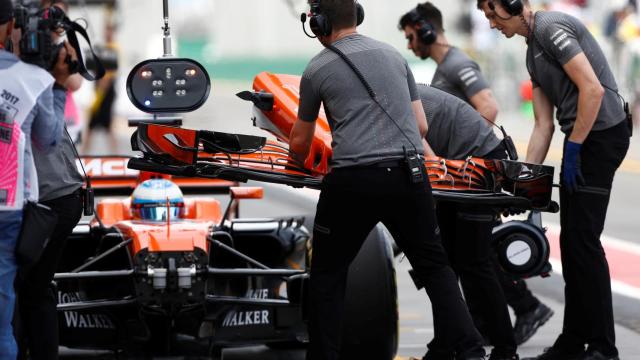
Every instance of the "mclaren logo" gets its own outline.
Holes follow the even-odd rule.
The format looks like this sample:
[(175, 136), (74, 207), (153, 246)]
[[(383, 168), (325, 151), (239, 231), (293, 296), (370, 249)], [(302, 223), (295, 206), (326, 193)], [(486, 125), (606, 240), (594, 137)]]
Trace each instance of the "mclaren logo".
[[(83, 164), (88, 176), (93, 177), (136, 177), (140, 171), (127, 168), (128, 158), (83, 158)], [(79, 172), (82, 174), (82, 170), (77, 159), (76, 164)]]
[(258, 310), (256, 311), (230, 311), (226, 316), (223, 322), (222, 326), (225, 327), (247, 326), (256, 325), (266, 325), (270, 324), (269, 317), (269, 310)]

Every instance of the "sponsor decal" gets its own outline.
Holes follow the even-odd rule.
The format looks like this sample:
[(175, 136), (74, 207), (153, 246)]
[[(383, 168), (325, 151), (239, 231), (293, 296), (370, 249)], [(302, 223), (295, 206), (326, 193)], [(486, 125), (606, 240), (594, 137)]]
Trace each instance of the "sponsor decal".
[(466, 81), (465, 82), (465, 86), (467, 86), (467, 87), (474, 83), (479, 79), (477, 78), (479, 77), (475, 76), (471, 78)]
[[(127, 168), (128, 158), (85, 158), (81, 160), (89, 177), (134, 177), (139, 174), (139, 170), (129, 169)], [(82, 170), (80, 166), (79, 160), (76, 160), (77, 169), (82, 175)]]
[(568, 40), (560, 46), (559, 49), (560, 50), (562, 51), (565, 48), (570, 45), (571, 41), (572, 40)]
[(243, 311), (238, 312), (232, 309), (226, 316), (223, 322), (222, 327), (236, 327), (240, 326), (261, 325), (269, 325), (270, 323), (268, 310)]
[(269, 291), (268, 289), (249, 289), (246, 294), (245, 296), (246, 298), (255, 299), (268, 299), (268, 295)]
[(463, 81), (475, 75), (475, 72), (470, 68), (466, 68), (459, 72), (460, 78)]
[[(116, 329), (115, 325), (109, 317), (103, 314), (95, 313), (81, 314), (75, 311), (64, 311), (65, 325), (67, 328), (84, 329)], [(58, 303), (62, 304), (82, 301), (79, 292), (68, 293), (58, 292)]]
[(558, 37), (554, 40), (554, 45), (556, 45), (556, 47), (559, 43), (568, 38), (568, 34), (563, 32), (563, 34)]
[(551, 35), (550, 40), (554, 41), (553, 40), (554, 38), (560, 34), (564, 32), (564, 30), (560, 29), (555, 32), (555, 33)]
[[(222, 324), (223, 327), (252, 326), (251, 325), (270, 325), (269, 310), (237, 311), (233, 310), (228, 312)], [(256, 299), (268, 299), (269, 295), (269, 289), (249, 289), (245, 295), (245, 298)]]

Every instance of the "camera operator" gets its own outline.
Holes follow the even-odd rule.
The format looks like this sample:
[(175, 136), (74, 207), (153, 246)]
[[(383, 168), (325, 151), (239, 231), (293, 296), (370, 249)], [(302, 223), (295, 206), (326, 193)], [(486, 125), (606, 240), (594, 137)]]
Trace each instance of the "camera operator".
[[(445, 35), (442, 12), (430, 2), (425, 2), (403, 15), (399, 22), (398, 28), (405, 33), (409, 49), (422, 59), (431, 58), (438, 64), (431, 86), (456, 96), (469, 104), (485, 118), (487, 124), (491, 126), (495, 123), (498, 110), (497, 103), (489, 86), (477, 63), (461, 50), (449, 44)], [(516, 343), (520, 345), (533, 336), (539, 327), (553, 315), (553, 311), (532, 294), (524, 280), (514, 280), (502, 272), (496, 260), (494, 267), (508, 304), (512, 307), (516, 316), (516, 321), (513, 330)], [(471, 314), (476, 325), (485, 338), (491, 338), (486, 330), (492, 327), (493, 317), (485, 317), (480, 314), (483, 305), (467, 298)]]
[[(17, 283), (19, 322), (18, 340), (20, 347), (20, 357), (25, 357), (24, 339), (28, 345), (30, 359), (57, 359), (58, 348), (56, 298), (51, 289), (51, 283), (64, 241), (79, 220), (82, 209), (82, 200), (80, 196), (83, 180), (76, 168), (71, 141), (63, 121), (61, 125), (61, 136), (57, 146), (53, 149), (34, 148), (33, 157), (39, 180), (39, 202), (51, 208), (57, 215), (58, 221), (46, 247), (37, 263), (21, 272)], [(63, 120), (68, 85), (78, 82), (77, 75), (70, 76), (72, 63), (77, 60), (75, 51), (66, 40), (58, 55), (59, 61), (52, 71), (57, 80), (54, 86), (56, 95), (55, 102), (56, 112), (60, 111)], [(51, 34), (53, 43), (59, 42), (59, 34), (55, 30)]]
[(574, 17), (559, 12), (545, 11), (533, 12), (526, 0), (478, 0), (477, 5), (489, 21), (492, 28), (496, 28), (507, 38), (519, 35), (525, 38), (527, 47), (526, 64), (533, 83), (533, 104), (535, 112), (535, 125), (528, 147), (527, 162), (542, 163), (547, 155), (554, 130), (553, 112), (556, 107), (556, 117), (565, 136), (561, 173), (560, 206), (561, 231), (560, 236), (561, 259), (565, 284), (565, 308), (562, 332), (553, 345), (536, 358), (542, 360), (568, 359), (591, 360), (617, 360), (609, 267), (600, 239), (603, 229), (614, 176), (630, 147), (631, 121), (627, 106), (621, 99), (614, 76), (600, 47), (585, 25)]
[(422, 158), (417, 155), (423, 152), (422, 139), (427, 130), (426, 120), (411, 71), (402, 56), (390, 46), (357, 33), (356, 26), (364, 17), (362, 8), (353, 0), (311, 0), (311, 29), (326, 48), (311, 60), (303, 74), (300, 87), (300, 108), (290, 138), (292, 157), (300, 162), (306, 159), (315, 129), (315, 122), (322, 103), (327, 114), (333, 137), (333, 154), (330, 173), (324, 177), (315, 219), (310, 284), (310, 311), (308, 360), (334, 360), (339, 358), (346, 280), (349, 265), (355, 257), (367, 235), (378, 222), (383, 222), (404, 251), (429, 295), (433, 308), (435, 331), (446, 348), (456, 352), (457, 359), (482, 359), (484, 355), (480, 336), (474, 327), (437, 233), (431, 189)]
[[(16, 358), (17, 348), (11, 325), (15, 303), (14, 281), (17, 270), (15, 251), (23, 216), (22, 209), (24, 200), (38, 201), (38, 183), (31, 153), (32, 147), (41, 151), (50, 151), (60, 139), (63, 123), (65, 91), (57, 89), (69, 78), (69, 70), (65, 61), (67, 49), (61, 50), (51, 74), (38, 67), (23, 62), (4, 47), (9, 44), (14, 25), (12, 0), (0, 0), (0, 88), (0, 125), (3, 135), (0, 141), (3, 157), (0, 162), (7, 177), (3, 177), (1, 193), (3, 197), (0, 207), (0, 350), (0, 359), (12, 360)], [(12, 154), (16, 156), (4, 156)]]

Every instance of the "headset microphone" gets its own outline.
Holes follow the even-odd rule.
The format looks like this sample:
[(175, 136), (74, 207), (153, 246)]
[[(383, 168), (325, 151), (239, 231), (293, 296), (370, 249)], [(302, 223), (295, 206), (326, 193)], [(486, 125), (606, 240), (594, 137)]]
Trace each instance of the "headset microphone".
[(308, 36), (310, 38), (317, 38), (317, 36), (312, 36), (307, 33), (305, 26), (306, 21), (307, 17), (307, 14), (303, 12), (302, 14), (301, 12), (300, 18), (302, 25), (303, 31), (307, 37)]

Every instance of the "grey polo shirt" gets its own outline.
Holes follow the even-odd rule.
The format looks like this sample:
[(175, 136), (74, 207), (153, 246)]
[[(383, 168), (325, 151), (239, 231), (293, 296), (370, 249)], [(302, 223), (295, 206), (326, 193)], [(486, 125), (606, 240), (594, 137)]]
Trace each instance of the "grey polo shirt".
[[(333, 156), (331, 166), (336, 167), (360, 166), (403, 157), (403, 146), (408, 150), (416, 148), (419, 153), (424, 152), (411, 102), (419, 99), (414, 79), (406, 61), (394, 47), (359, 34), (352, 34), (332, 44), (344, 53), (353, 62), (370, 84), (382, 104), (395, 121), (385, 115), (383, 111), (370, 97), (364, 86), (351, 68), (339, 56), (327, 49), (323, 50), (310, 61), (302, 76), (300, 87), (300, 103), (297, 117), (303, 121), (315, 121), (322, 103), (332, 132)], [(403, 136), (400, 127), (407, 137)]]
[(428, 85), (418, 84), (418, 91), (427, 116), (429, 127), (426, 139), (436, 154), (449, 159), (464, 159), (469, 156), (483, 157), (498, 147), (500, 141), (480, 114), (467, 103), (452, 95)]
[(482, 90), (489, 88), (488, 83), (481, 72), (479, 65), (470, 58), (463, 52), (455, 47), (451, 47), (445, 56), (441, 64), (438, 65), (430, 86), (432, 86), (455, 96), (469, 103), (471, 98)]
[(39, 180), (40, 201), (47, 201), (71, 194), (83, 186), (83, 179), (78, 171), (73, 150), (73, 145), (65, 131), (60, 140), (59, 144), (54, 151), (45, 152), (34, 149), (34, 158)]
[(526, 59), (528, 68), (534, 87), (540, 87), (551, 102), (557, 108), (556, 116), (563, 132), (570, 133), (572, 129), (576, 118), (579, 92), (577, 87), (567, 75), (562, 67), (580, 53), (584, 53), (601, 83), (613, 90), (605, 89), (602, 105), (592, 129), (596, 131), (605, 129), (615, 126), (626, 119), (621, 101), (614, 91), (618, 90), (617, 84), (606, 59), (599, 45), (583, 24), (577, 19), (564, 13), (538, 11), (535, 16), (533, 34), (534, 38), (530, 39)]

